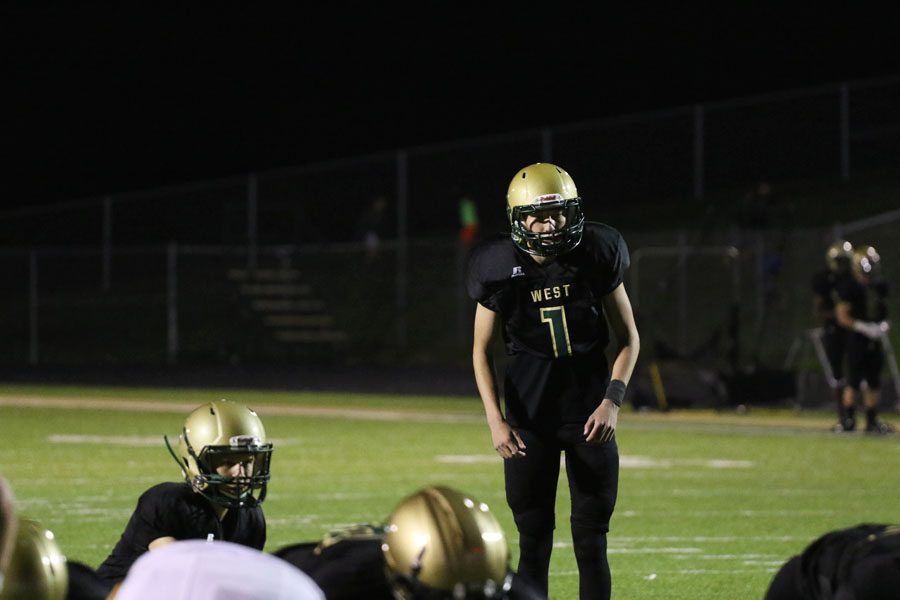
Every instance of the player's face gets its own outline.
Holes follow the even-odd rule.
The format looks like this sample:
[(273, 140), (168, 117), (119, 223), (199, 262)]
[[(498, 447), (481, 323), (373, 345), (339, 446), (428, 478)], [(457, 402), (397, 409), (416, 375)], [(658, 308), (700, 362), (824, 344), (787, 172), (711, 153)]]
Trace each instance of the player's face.
[(536, 211), (526, 216), (525, 223), (524, 223), (527, 230), (533, 233), (551, 233), (565, 226), (567, 219), (566, 210), (562, 207)]
[[(224, 477), (249, 477), (253, 474), (254, 456), (249, 453), (235, 453), (216, 457), (216, 464), (212, 465), (215, 469), (217, 474)], [(232, 483), (221, 486), (222, 491), (230, 495), (238, 496), (249, 491), (249, 486)]]

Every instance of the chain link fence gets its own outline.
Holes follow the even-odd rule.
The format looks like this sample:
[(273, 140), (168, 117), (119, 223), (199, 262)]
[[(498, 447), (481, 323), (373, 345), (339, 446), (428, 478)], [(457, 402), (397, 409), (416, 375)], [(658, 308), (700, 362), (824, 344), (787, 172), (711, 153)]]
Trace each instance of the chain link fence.
[[(459, 239), (458, 203), (464, 195), (476, 201), (482, 236), (505, 229), (503, 197), (511, 172), (538, 160), (559, 162), (575, 175), (590, 218), (610, 223), (624, 232), (634, 260), (628, 281), (643, 340), (642, 360), (675, 355), (733, 370), (750, 363), (818, 370), (814, 354), (804, 349), (803, 335), (813, 325), (809, 277), (822, 265), (825, 248), (837, 234), (881, 249), (888, 281), (900, 281), (900, 252), (896, 244), (897, 221), (892, 218), (809, 228), (776, 218), (762, 223), (704, 221), (712, 197), (724, 211), (738, 212), (728, 195), (763, 182), (809, 178), (841, 185), (862, 169), (894, 168), (900, 158), (900, 78), (839, 85), (443, 144), (163, 189), (146, 190), (0, 215), (0, 269), (6, 282), (2, 303), (0, 360), (4, 365), (247, 364), (468, 364), (473, 308), (463, 289), (462, 264), (468, 245)], [(361, 217), (379, 196), (387, 200), (383, 214), (366, 224)], [(896, 205), (897, 186), (876, 192)], [(365, 226), (375, 228), (376, 237), (365, 243)]]

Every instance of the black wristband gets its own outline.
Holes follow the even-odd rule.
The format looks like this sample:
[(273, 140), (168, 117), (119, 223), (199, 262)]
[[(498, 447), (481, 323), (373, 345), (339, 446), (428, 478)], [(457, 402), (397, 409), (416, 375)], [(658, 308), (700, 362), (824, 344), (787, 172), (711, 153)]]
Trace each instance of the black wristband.
[(617, 407), (621, 407), (626, 391), (626, 384), (622, 381), (618, 379), (612, 379), (609, 384), (605, 393), (604, 398), (612, 401)]

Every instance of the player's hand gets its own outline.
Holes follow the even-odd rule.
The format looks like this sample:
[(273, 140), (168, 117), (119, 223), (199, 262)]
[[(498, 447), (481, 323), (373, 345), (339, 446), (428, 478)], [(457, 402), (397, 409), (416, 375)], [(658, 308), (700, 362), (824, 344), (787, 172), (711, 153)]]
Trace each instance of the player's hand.
[(878, 324), (880, 328), (883, 333), (886, 333), (890, 331), (890, 325), (889, 321), (885, 320), (881, 320)]
[(852, 329), (873, 340), (879, 339), (884, 331), (881, 326), (881, 324), (876, 322), (857, 320), (853, 322)]
[(598, 407), (591, 415), (585, 423), (583, 433), (588, 443), (596, 443), (601, 444), (610, 441), (613, 437), (617, 424), (617, 417), (619, 408), (610, 400), (604, 399)]
[(492, 441), (494, 448), (501, 457), (506, 459), (526, 456), (524, 451), (526, 447), (518, 433), (504, 420), (490, 426)]

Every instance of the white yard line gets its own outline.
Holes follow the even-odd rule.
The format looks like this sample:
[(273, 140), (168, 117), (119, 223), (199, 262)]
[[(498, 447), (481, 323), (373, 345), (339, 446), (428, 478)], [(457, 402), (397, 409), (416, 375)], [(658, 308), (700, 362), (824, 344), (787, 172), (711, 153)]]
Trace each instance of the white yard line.
[[(250, 407), (263, 415), (306, 416), (382, 421), (406, 421), (467, 424), (484, 422), (483, 416), (448, 414), (422, 411), (407, 411), (376, 409), (336, 408), (309, 406), (254, 404)], [(5, 406), (23, 408), (54, 408), (72, 410), (103, 410), (133, 412), (175, 413), (182, 414), (188, 413), (198, 406), (197, 402), (160, 401), (129, 399), (116, 399), (8, 396), (0, 396), (0, 407)]]

